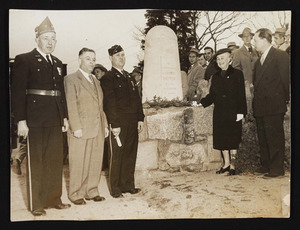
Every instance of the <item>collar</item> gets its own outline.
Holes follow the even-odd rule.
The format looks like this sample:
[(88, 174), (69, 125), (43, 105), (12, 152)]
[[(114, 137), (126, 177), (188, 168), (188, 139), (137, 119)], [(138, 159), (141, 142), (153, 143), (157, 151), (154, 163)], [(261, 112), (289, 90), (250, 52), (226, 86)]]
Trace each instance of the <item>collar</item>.
[(86, 79), (90, 82), (92, 82), (90, 78), (88, 77), (91, 75), (94, 77), (95, 77), (93, 74), (90, 74), (84, 71), (80, 68), (79, 69), (80, 71)]
[(253, 47), (250, 45), (251, 46), (249, 47), (244, 44), (244, 46), (248, 52), (250, 50), (248, 49)]
[(123, 75), (124, 68), (123, 70), (122, 70), (118, 68), (113, 66), (113, 68), (115, 68), (117, 70)]
[[(43, 56), (45, 60), (47, 60), (46, 56), (47, 54), (46, 54), (39, 49), (39, 47), (37, 47), (37, 51)], [(52, 64), (53, 62), (53, 58), (52, 60), (51, 54), (48, 54), (50, 61), (51, 59)]]
[(269, 52), (272, 46), (270, 43), (270, 46), (266, 49), (262, 55), (263, 59), (265, 60), (267, 55)]

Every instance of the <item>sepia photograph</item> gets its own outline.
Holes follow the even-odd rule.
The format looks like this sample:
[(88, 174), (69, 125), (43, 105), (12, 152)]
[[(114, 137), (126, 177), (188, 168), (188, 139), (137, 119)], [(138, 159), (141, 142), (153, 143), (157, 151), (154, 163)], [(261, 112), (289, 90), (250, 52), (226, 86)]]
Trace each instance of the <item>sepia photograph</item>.
[(171, 219), (196, 219), (291, 218), (291, 48), (292, 10), (251, 11), (231, 11), (172, 9), (145, 9), (45, 10), (10, 9), (8, 13), (10, 138), (10, 222), (37, 221), (155, 220)]

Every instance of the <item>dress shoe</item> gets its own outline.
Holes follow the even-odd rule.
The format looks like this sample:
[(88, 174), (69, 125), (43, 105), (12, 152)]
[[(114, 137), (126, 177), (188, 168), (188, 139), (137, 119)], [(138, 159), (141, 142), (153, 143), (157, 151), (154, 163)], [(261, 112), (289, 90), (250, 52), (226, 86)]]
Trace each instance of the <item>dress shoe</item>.
[(113, 198), (123, 198), (124, 197), (123, 194), (115, 194), (117, 195), (112, 195)]
[(272, 173), (268, 173), (264, 175), (263, 178), (267, 179), (274, 178), (283, 177), (284, 175), (284, 173), (278, 174)]
[(85, 199), (77, 199), (79, 200), (71, 201), (76, 205), (84, 205), (87, 203), (83, 200)]
[(41, 209), (37, 209), (31, 212), (34, 216), (42, 216), (46, 215), (46, 211), (44, 209), (40, 208)]
[(258, 169), (254, 172), (255, 175), (259, 175), (268, 173), (270, 171), (267, 169), (262, 167)]
[(62, 204), (58, 204), (53, 207), (56, 209), (66, 209), (71, 207), (71, 205), (70, 204), (66, 204), (60, 203)]
[(16, 159), (16, 167), (15, 165), (16, 169), (16, 173), (19, 175), (23, 174), (22, 173), (21, 168), (21, 161), (18, 159)]
[(218, 174), (222, 174), (226, 172), (227, 170), (229, 173), (230, 169), (230, 166), (229, 166), (225, 168), (221, 167), (221, 169), (215, 172)]
[(236, 175), (235, 169), (230, 169), (229, 173), (227, 174), (228, 176), (235, 175)]
[(123, 192), (126, 193), (135, 194), (140, 192), (142, 190), (139, 188), (135, 188), (131, 189)]
[(104, 201), (105, 199), (105, 198), (98, 195), (98, 196), (93, 197), (95, 198), (84, 198), (87, 200), (92, 200), (96, 202)]

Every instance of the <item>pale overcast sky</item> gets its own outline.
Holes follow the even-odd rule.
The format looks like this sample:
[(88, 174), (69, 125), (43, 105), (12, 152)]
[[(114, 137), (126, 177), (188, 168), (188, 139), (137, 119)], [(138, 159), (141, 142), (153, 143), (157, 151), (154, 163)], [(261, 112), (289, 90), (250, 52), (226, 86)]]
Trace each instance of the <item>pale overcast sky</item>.
[[(67, 66), (67, 70), (68, 74), (78, 70), (78, 53), (81, 48), (86, 47), (96, 50), (97, 63), (103, 64), (108, 69), (112, 68), (108, 56), (108, 50), (112, 45), (119, 44), (124, 48), (127, 59), (125, 69), (130, 72), (139, 61), (137, 56), (141, 52), (140, 47), (140, 42), (134, 39), (134, 32), (137, 32), (136, 26), (144, 29), (146, 21), (144, 15), (147, 10), (74, 10), (62, 11), (40, 10), (10, 10), (9, 17), (9, 57), (13, 58), (18, 54), (30, 51), (36, 47), (34, 30), (48, 15), (56, 31), (58, 41), (55, 50), (53, 54), (63, 61)], [(235, 41), (238, 45), (242, 45), (242, 41), (238, 36), (242, 31), (245, 26), (249, 26), (253, 32), (262, 27), (266, 27), (274, 31), (276, 27), (279, 27), (279, 19), (278, 12), (243, 12), (244, 17), (251, 18), (249, 21), (239, 27), (235, 28), (236, 32), (227, 39), (222, 41), (217, 48), (224, 48), (228, 42)], [(291, 16), (291, 12), (287, 11), (287, 21), (290, 21)], [(206, 45), (212, 46), (211, 42)]]
[(72, 73), (78, 69), (78, 53), (81, 48), (85, 47), (93, 49), (96, 51), (97, 62), (102, 64), (110, 70), (111, 64), (108, 57), (108, 49), (113, 45), (118, 44), (122, 46), (125, 51), (127, 61), (125, 67), (126, 70), (131, 72), (133, 68), (139, 61), (137, 57), (140, 50), (140, 42), (134, 39), (133, 34), (136, 30), (135, 25), (144, 29), (146, 21), (144, 15), (146, 10), (88, 10), (76, 11), (72, 10), (68, 11), (32, 10), (11, 10), (9, 14), (9, 57), (13, 58), (18, 54), (31, 51), (36, 46), (34, 29), (48, 16), (56, 31), (57, 37), (57, 43), (56, 48), (53, 54), (63, 61), (67, 66), (68, 73)]

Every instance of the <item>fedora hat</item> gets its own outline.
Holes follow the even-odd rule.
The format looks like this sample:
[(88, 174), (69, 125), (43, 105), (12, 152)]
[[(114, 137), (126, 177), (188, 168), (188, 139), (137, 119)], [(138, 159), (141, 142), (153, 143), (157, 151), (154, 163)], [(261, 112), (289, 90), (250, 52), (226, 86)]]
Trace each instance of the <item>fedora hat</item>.
[(244, 28), (243, 32), (241, 34), (237, 35), (241, 38), (246, 34), (250, 34), (250, 35), (254, 36), (254, 33), (252, 33), (250, 28), (246, 27), (247, 28)]

